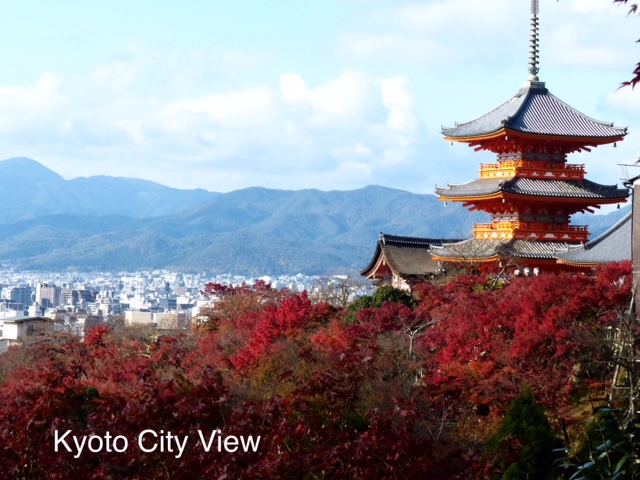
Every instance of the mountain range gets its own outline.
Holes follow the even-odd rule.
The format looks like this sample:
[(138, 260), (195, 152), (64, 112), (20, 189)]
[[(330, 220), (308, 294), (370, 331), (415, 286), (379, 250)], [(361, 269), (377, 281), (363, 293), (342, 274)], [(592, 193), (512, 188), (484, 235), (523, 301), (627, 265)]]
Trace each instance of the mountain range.
[[(276, 190), (255, 187), (226, 193), (211, 192), (201, 189), (181, 190), (138, 179), (100, 176), (67, 180), (34, 160), (21, 157), (0, 161), (0, 265), (25, 270), (136, 270), (164, 268), (255, 276), (300, 273), (311, 275), (356, 272), (366, 266), (372, 257), (380, 232), (398, 235), (467, 238), (474, 222), (487, 221), (487, 215), (480, 213), (472, 214), (458, 204), (446, 206), (433, 195), (417, 194), (380, 186), (369, 186), (352, 191)], [(591, 224), (593, 236), (612, 225), (628, 211), (628, 207), (607, 215), (575, 216), (574, 223)]]

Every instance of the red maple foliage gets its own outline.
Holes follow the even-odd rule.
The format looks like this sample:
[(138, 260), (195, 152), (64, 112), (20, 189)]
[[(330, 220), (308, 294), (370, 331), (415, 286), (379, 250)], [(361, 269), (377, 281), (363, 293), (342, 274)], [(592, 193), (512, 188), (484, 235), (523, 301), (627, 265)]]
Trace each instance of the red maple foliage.
[[(628, 304), (630, 291), (630, 264), (612, 264), (589, 276), (562, 273), (512, 279), (502, 286), (485, 276), (464, 275), (445, 285), (425, 284), (414, 289), (419, 302), (413, 308), (389, 301), (378, 308), (363, 308), (355, 314), (323, 303), (312, 303), (305, 293), (277, 292), (265, 285), (220, 288), (211, 284), (205, 290), (217, 300), (210, 306), (208, 327), (174, 336), (166, 335), (148, 340), (104, 327), (95, 327), (83, 341), (69, 335), (55, 335), (40, 343), (16, 348), (0, 358), (0, 473), (5, 478), (180, 478), (483, 478), (487, 460), (482, 453), (483, 442), (494, 432), (499, 419), (525, 383), (562, 430), (570, 427), (577, 406), (595, 394), (611, 372), (599, 344), (589, 340), (615, 326)], [(56, 436), (68, 431), (80, 441), (92, 437), (121, 436), (130, 446), (122, 452), (54, 449)], [(188, 439), (183, 450), (142, 451), (137, 439), (145, 429)], [(223, 437), (260, 436), (259, 447), (252, 451), (207, 451), (204, 447), (217, 431)], [(149, 433), (141, 446), (150, 447), (158, 439)]]

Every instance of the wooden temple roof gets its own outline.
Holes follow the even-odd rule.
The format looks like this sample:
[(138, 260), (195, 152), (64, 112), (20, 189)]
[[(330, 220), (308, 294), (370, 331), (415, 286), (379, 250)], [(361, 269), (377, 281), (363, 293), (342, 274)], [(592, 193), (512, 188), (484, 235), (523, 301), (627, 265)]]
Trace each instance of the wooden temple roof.
[(612, 123), (602, 122), (589, 117), (571, 107), (550, 93), (543, 82), (530, 81), (510, 99), (491, 111), (474, 120), (451, 127), (443, 127), (442, 132), (447, 140), (468, 141), (492, 135), (504, 130), (518, 133), (551, 136), (590, 139), (611, 139), (605, 142), (599, 141), (595, 143), (609, 143), (620, 139), (627, 134), (627, 129), (614, 127)]
[(619, 222), (601, 235), (579, 247), (557, 255), (558, 262), (564, 264), (576, 266), (593, 266), (600, 264), (616, 261), (632, 260), (632, 211), (625, 216)]
[(555, 260), (562, 264), (581, 267), (588, 267), (615, 261), (631, 260), (632, 242), (632, 212), (629, 212), (625, 217), (605, 232), (589, 242), (579, 244), (562, 242), (521, 240), (483, 240), (471, 239), (434, 247), (429, 251), (438, 260), (463, 260), (490, 261), (502, 256), (526, 259), (547, 260)]
[(448, 261), (452, 260), (457, 261), (473, 260), (474, 261), (491, 261), (497, 259), (498, 255), (498, 248), (506, 242), (498, 240), (484, 240), (468, 239), (463, 241), (435, 247), (430, 251), (436, 260)]
[(459, 241), (455, 239), (451, 240), (398, 236), (381, 233), (371, 263), (359, 273), (368, 278), (378, 278), (390, 272), (404, 278), (411, 277), (422, 277), (437, 273), (439, 266), (429, 253), (431, 247)]
[(444, 199), (458, 200), (462, 201), (468, 199), (479, 199), (483, 197), (495, 197), (500, 196), (504, 193), (523, 196), (567, 199), (583, 199), (603, 201), (603, 203), (615, 203), (625, 201), (629, 194), (627, 188), (619, 188), (615, 185), (602, 185), (585, 179), (581, 180), (552, 180), (516, 177), (509, 179), (492, 178), (484, 179), (479, 179), (463, 184), (451, 185), (447, 187), (436, 187), (436, 194)]
[(568, 250), (571, 244), (565, 242), (518, 240), (490, 240), (471, 239), (432, 249), (432, 253), (436, 259), (446, 261), (491, 261), (503, 256), (526, 259), (551, 260), (555, 259), (558, 252)]
[(500, 252), (504, 255), (520, 258), (529, 259), (537, 259), (554, 260), (559, 251), (565, 251), (576, 245), (565, 242), (517, 240), (512, 240), (500, 248)]

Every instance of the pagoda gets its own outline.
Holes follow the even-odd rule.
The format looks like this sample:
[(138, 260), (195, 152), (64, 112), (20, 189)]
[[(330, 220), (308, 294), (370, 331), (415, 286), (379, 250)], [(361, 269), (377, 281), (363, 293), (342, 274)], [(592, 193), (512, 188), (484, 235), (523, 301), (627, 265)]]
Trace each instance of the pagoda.
[(571, 225), (570, 216), (576, 213), (593, 212), (602, 205), (625, 202), (628, 195), (627, 189), (595, 183), (586, 179), (584, 165), (568, 163), (567, 155), (574, 152), (591, 151), (591, 147), (622, 141), (627, 131), (612, 124), (595, 120), (581, 113), (554, 96), (538, 78), (538, 0), (532, 0), (530, 78), (515, 95), (503, 104), (475, 120), (442, 130), (445, 140), (466, 143), (476, 151), (487, 150), (497, 154), (496, 163), (480, 164), (479, 179), (466, 183), (436, 188), (436, 194), (443, 202), (462, 202), (468, 209), (488, 212), (491, 216), (490, 223), (474, 224), (472, 239), (433, 247), (430, 252), (434, 260), (444, 262), (472, 261), (476, 262), (497, 261), (507, 257), (523, 267), (538, 268), (567, 268), (557, 263), (557, 254), (580, 246), (588, 240), (588, 226)]

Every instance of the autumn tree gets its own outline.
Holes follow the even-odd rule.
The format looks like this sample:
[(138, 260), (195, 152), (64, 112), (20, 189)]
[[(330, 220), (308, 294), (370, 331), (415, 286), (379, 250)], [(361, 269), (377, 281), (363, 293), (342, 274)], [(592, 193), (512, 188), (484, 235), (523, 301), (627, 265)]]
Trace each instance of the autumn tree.
[(411, 308), (417, 303), (409, 292), (389, 285), (385, 285), (377, 288), (372, 295), (363, 296), (348, 306), (348, 312), (347, 321), (352, 322), (356, 321), (356, 315), (359, 310), (367, 308), (379, 308), (384, 304), (388, 302), (404, 305)]
[[(482, 447), (496, 432), (525, 381), (547, 414), (556, 434), (574, 439), (585, 400), (609, 390), (603, 388), (613, 371), (597, 344), (584, 341), (617, 324), (619, 312), (629, 305), (629, 264), (612, 264), (590, 275), (549, 273), (536, 277), (513, 278), (495, 289), (493, 276), (461, 275), (449, 283), (417, 285), (412, 293), (385, 287), (350, 310), (311, 300), (305, 292), (277, 291), (264, 284), (229, 287), (210, 284), (204, 291), (212, 299), (204, 329), (150, 336), (129, 329), (115, 330), (102, 326), (90, 330), (84, 341), (63, 333), (0, 356), (0, 473), (5, 478), (308, 478), (484, 478), (487, 459)], [(172, 432), (192, 439), (180, 458), (163, 452), (142, 452), (136, 447), (121, 453), (85, 453), (76, 458), (72, 452), (53, 452), (53, 432), (71, 430), (80, 438), (112, 432), (135, 444), (139, 433), (146, 428)], [(258, 451), (208, 455), (197, 442), (198, 431), (211, 432), (218, 429), (226, 435), (260, 435)], [(524, 440), (507, 454), (516, 458), (524, 451)], [(510, 468), (504, 463), (496, 465), (503, 474)]]
[[(613, 372), (612, 363), (601, 362), (598, 369), (593, 368), (594, 360), (603, 358), (593, 344), (584, 342), (584, 332), (588, 330), (594, 336), (616, 322), (619, 314), (628, 307), (630, 294), (630, 262), (605, 266), (591, 275), (560, 273), (546, 273), (540, 276), (511, 278), (501, 289), (491, 289), (491, 278), (475, 275), (461, 276), (444, 287), (429, 286), (419, 298), (429, 312), (432, 324), (417, 341), (416, 350), (424, 361), (424, 383), (431, 408), (436, 407), (444, 418), (455, 419), (455, 427), (447, 433), (448, 442), (471, 437), (483, 443), (497, 426), (497, 422), (505, 413), (525, 381), (529, 384), (533, 394), (547, 412), (555, 432), (569, 443), (581, 427), (585, 411), (582, 403), (609, 393)], [(470, 441), (467, 445), (469, 453), (476, 448)]]
[(203, 332), (216, 330), (221, 322), (232, 321), (238, 316), (247, 312), (253, 312), (261, 310), (264, 305), (277, 302), (278, 292), (267, 283), (263, 281), (256, 281), (252, 286), (245, 283), (238, 286), (230, 286), (213, 282), (207, 283), (201, 292), (202, 296), (209, 300), (209, 304), (201, 309), (199, 317), (193, 326), (195, 330)]

